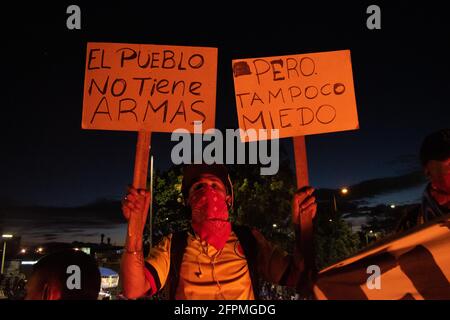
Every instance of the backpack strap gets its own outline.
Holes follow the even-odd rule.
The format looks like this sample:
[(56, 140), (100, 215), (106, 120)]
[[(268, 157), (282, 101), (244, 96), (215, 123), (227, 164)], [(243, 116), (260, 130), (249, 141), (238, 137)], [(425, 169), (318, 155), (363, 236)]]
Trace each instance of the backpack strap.
[(251, 279), (253, 292), (255, 297), (255, 299), (259, 299), (259, 275), (257, 269), (257, 257), (258, 251), (257, 242), (255, 238), (252, 233), (251, 228), (247, 226), (241, 226), (233, 224), (232, 228), (236, 235), (241, 245), (243, 250), (246, 257)]
[(170, 253), (170, 267), (168, 277), (168, 296), (170, 300), (174, 300), (179, 281), (181, 265), (187, 243), (188, 232), (185, 230), (183, 231), (177, 232), (172, 235)]

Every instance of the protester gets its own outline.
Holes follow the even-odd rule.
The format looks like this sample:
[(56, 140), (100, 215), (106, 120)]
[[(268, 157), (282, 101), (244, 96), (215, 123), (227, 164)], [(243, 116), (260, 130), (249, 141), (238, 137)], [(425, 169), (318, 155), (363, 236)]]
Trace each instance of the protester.
[(26, 285), (26, 300), (96, 300), (100, 291), (101, 277), (97, 264), (94, 258), (88, 255), (83, 252), (70, 249), (49, 254), (40, 259), (34, 266), (32, 275)]
[[(123, 282), (124, 296), (132, 299), (155, 294), (164, 287), (170, 299), (259, 299), (258, 284), (260, 279), (276, 284), (297, 287), (305, 272), (299, 236), (299, 228), (300, 214), (311, 214), (314, 218), (317, 208), (313, 194), (314, 188), (306, 187), (294, 194), (292, 205), (292, 218), (295, 225), (297, 238), (293, 256), (288, 254), (280, 248), (269, 243), (259, 231), (253, 228), (231, 224), (229, 220), (229, 211), (233, 205), (233, 187), (225, 166), (221, 165), (187, 165), (183, 172), (182, 190), (185, 205), (191, 212), (191, 230), (169, 234), (151, 249), (147, 257), (143, 256), (142, 243), (143, 231), (150, 202), (150, 193), (144, 190), (137, 190), (130, 187), (127, 195), (122, 202), (122, 211), (128, 222), (128, 230), (121, 268)], [(276, 210), (276, 208), (267, 208), (267, 210)]]
[(414, 226), (427, 222), (436, 218), (450, 213), (450, 128), (445, 128), (437, 131), (430, 134), (424, 139), (420, 149), (420, 158), (423, 169), (426, 176), (429, 181), (423, 193), (421, 206), (416, 207), (404, 214), (396, 230), (401, 231), (406, 230)]

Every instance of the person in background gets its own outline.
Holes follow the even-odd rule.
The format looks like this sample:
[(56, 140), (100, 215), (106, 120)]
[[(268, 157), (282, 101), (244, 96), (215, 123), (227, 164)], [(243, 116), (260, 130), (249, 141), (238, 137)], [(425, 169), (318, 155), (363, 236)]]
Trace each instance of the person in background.
[(70, 249), (62, 251), (48, 254), (40, 259), (34, 266), (32, 274), (26, 285), (26, 293), (25, 300), (97, 300), (100, 291), (101, 279), (100, 271), (94, 258), (83, 252)]
[(445, 128), (432, 133), (425, 137), (420, 148), (420, 159), (425, 174), (429, 182), (424, 191), (422, 198), (422, 204), (405, 213), (401, 219), (397, 227), (398, 232), (406, 230), (413, 227), (450, 213), (450, 128)]

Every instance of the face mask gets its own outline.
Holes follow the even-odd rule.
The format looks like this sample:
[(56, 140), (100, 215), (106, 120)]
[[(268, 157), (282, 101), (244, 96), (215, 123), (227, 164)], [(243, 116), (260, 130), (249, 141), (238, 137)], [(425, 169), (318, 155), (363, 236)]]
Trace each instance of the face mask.
[(194, 230), (201, 239), (212, 245), (218, 250), (222, 249), (228, 239), (231, 232), (231, 225), (228, 219), (228, 210), (224, 193), (215, 190), (210, 186), (207, 185), (194, 192), (190, 198), (190, 203), (192, 214), (192, 226)]

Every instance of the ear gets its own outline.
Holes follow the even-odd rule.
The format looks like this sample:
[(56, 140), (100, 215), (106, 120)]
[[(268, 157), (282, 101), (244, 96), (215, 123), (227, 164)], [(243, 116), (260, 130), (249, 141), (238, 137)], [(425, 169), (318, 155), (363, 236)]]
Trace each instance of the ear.
[(232, 197), (231, 195), (227, 195), (225, 199), (228, 209), (231, 209), (232, 205)]

